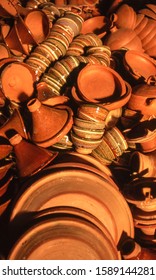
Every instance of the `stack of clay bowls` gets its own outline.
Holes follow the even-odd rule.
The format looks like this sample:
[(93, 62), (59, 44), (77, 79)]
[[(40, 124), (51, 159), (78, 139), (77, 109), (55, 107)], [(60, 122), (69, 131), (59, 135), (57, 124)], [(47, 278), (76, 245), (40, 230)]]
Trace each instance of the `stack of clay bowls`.
[(108, 112), (107, 109), (106, 109), (99, 105), (90, 103), (86, 103), (88, 104), (83, 104), (78, 108), (77, 112), (77, 116), (74, 117), (74, 123), (72, 127), (71, 135), (71, 139), (74, 145), (77, 152), (84, 154), (89, 154), (101, 143), (105, 128), (105, 120), (107, 116)]

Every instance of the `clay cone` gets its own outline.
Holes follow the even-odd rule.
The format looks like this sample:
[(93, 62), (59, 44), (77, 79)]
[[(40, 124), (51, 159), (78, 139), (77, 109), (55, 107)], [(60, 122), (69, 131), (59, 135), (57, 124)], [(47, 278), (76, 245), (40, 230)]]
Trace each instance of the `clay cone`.
[(9, 140), (10, 142), (13, 146), (16, 159), (16, 163), (19, 177), (23, 177), (30, 176), (36, 173), (42, 169), (47, 165), (56, 157), (58, 153), (56, 152), (52, 152), (45, 149), (37, 146), (32, 143), (28, 142), (29, 141), (23, 138), (18, 133), (12, 136), (11, 136)]
[(73, 113), (70, 107), (62, 105), (53, 107), (50, 107), (41, 103), (38, 99), (34, 98), (34, 99), (30, 100), (27, 105), (28, 109), (31, 113), (32, 117), (32, 132), (31, 137), (32, 141), (39, 145), (43, 147), (47, 147), (52, 145), (59, 141), (59, 140), (63, 138), (64, 135), (68, 133), (72, 126), (73, 122)]
[(27, 138), (28, 138), (28, 137), (24, 123), (20, 113), (18, 109), (14, 109), (14, 111), (12, 115), (9, 120), (8, 120), (3, 124), (4, 125), (0, 127), (0, 136), (5, 137), (6, 137), (5, 134), (7, 130), (13, 129), (17, 131), (22, 137)]

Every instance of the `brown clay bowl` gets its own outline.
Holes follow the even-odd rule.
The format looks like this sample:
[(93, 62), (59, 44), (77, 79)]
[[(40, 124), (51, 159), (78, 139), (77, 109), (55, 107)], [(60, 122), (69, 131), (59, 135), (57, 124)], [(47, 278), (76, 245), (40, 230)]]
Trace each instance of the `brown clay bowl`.
[(33, 95), (34, 89), (34, 82), (36, 81), (36, 77), (34, 71), (26, 63), (18, 62), (14, 62), (5, 67), (1, 74), (1, 80), (2, 90), (5, 96), (12, 101), (17, 102), (17, 103), (26, 101)]
[(152, 4), (146, 4), (146, 7), (151, 10), (156, 14), (156, 5)]
[(50, 31), (50, 24), (49, 19), (45, 12), (39, 9), (32, 9), (34, 10), (30, 10), (28, 14), (24, 17), (24, 22), (30, 31), (33, 35), (33, 37), (38, 44), (42, 42), (47, 39), (48, 36)]
[(146, 8), (139, 10), (139, 13), (141, 13), (148, 17), (153, 19), (156, 20), (156, 13), (153, 11), (147, 8)]
[(11, 57), (10, 49), (4, 44), (2, 43), (0, 43), (0, 61), (2, 59)]
[(86, 20), (85, 20), (82, 26), (81, 33), (81, 34), (94, 33), (100, 38), (104, 37), (104, 36), (107, 32), (109, 28), (110, 24), (109, 19), (104, 16), (98, 16), (90, 18)]
[(136, 31), (134, 32), (138, 35), (139, 35), (141, 31), (145, 28), (148, 22), (148, 18), (144, 15), (142, 16), (140, 16), (138, 23), (134, 30)]
[(17, 12), (16, 8), (14, 4), (8, 0), (5, 1), (1, 0), (0, 3), (0, 16), (8, 18), (12, 17), (16, 17), (17, 16)]
[(0, 180), (0, 197), (1, 197), (6, 193), (10, 183), (12, 181), (13, 177), (13, 175), (8, 173), (4, 176), (4, 178)]
[[(49, 169), (46, 174), (33, 182), (29, 183), (29, 188), (23, 189), (14, 202), (10, 219), (11, 220), (23, 211), (27, 211), (31, 212), (46, 209), (55, 206), (71, 206), (80, 208), (83, 210), (87, 211), (99, 219), (110, 231), (116, 244), (119, 239), (123, 230), (124, 229), (130, 237), (134, 236), (134, 229), (130, 210), (125, 200), (117, 189), (113, 187), (110, 187), (110, 184), (102, 178), (91, 172), (84, 170), (80, 170), (68, 168), (69, 169), (53, 172)], [(121, 219), (116, 219), (116, 206), (118, 210), (118, 216)], [(112, 218), (106, 219), (106, 215), (110, 217), (111, 214)], [(111, 204), (109, 201), (108, 197), (111, 198)], [(27, 203), (30, 202), (30, 196), (31, 198), (31, 203)]]
[(6, 157), (11, 153), (12, 149), (12, 147), (9, 142), (6, 138), (0, 136), (0, 159), (4, 159)]
[(100, 102), (103, 100), (107, 100), (108, 102), (109, 98), (110, 98), (114, 99), (117, 95), (117, 98), (126, 92), (126, 87), (124, 82), (121, 76), (114, 70), (109, 67), (107, 67), (103, 65), (86, 65), (79, 73), (77, 79), (77, 83), (79, 94), (79, 95), (83, 97), (81, 98), (89, 102)]
[(154, 46), (146, 50), (146, 53), (151, 56), (151, 57), (156, 58), (156, 46)]
[(156, 35), (156, 31), (154, 27), (150, 32), (149, 34), (148, 32), (148, 36), (143, 38), (142, 41), (143, 48), (146, 50), (146, 45), (151, 44), (151, 43), (154, 39)]
[(154, 85), (140, 84), (134, 87), (133, 86), (131, 97), (127, 105), (127, 106), (129, 109), (137, 111), (144, 115), (150, 116), (156, 114), (156, 104), (155, 91), (155, 87)]
[(153, 75), (153, 76), (156, 75), (156, 64), (152, 58), (146, 54), (141, 53), (133, 50), (129, 50), (125, 53), (124, 58), (124, 65), (129, 74), (135, 79), (137, 80), (141, 78), (143, 78), (146, 83), (148, 79), (148, 78)]
[(136, 25), (136, 21), (137, 17), (136, 13), (132, 7), (126, 4), (121, 5), (117, 10), (116, 13), (117, 17), (117, 21), (116, 19), (115, 23), (118, 28), (125, 28), (134, 29), (135, 25)]
[(142, 46), (141, 39), (139, 38), (134, 30), (126, 28), (124, 28), (114, 29), (116, 28), (112, 29), (111, 30), (110, 34), (106, 35), (103, 41), (103, 43), (110, 47), (111, 51), (118, 50), (122, 48), (133, 50), (143, 51)]

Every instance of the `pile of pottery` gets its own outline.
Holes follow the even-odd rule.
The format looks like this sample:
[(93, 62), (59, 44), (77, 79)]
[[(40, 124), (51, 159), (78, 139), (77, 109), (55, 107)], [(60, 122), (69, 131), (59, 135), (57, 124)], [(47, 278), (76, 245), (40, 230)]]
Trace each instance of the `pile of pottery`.
[[(67, 5), (60, 7), (48, 0), (28, 0), (24, 7), (19, 1), (0, 1), (1, 29), (1, 46), (2, 50), (0, 64), (0, 216), (9, 215), (10, 243), (6, 249), (6, 258), (13, 259), (136, 259), (141, 252), (140, 244), (144, 246), (154, 244), (155, 236), (155, 161), (156, 142), (155, 99), (156, 80), (155, 43), (153, 39), (155, 34), (155, 5), (147, 5), (147, 9), (142, 9), (136, 12), (130, 6), (123, 4), (108, 18), (98, 13), (89, 17), (84, 14), (83, 6)], [(4, 250), (0, 242), (0, 252)], [(34, 246), (34, 238), (38, 246)], [(34, 23), (38, 22), (38, 29)], [(53, 246), (54, 250), (48, 250)]]

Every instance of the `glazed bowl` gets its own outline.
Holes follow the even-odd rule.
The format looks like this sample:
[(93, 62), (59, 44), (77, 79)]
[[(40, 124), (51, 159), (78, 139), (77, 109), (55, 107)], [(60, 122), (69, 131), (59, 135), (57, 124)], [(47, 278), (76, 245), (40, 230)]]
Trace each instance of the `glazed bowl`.
[(108, 110), (103, 107), (103, 106), (95, 104), (85, 103), (87, 104), (83, 104), (78, 107), (77, 112), (77, 116), (80, 118), (97, 122), (102, 121), (103, 121), (107, 118), (108, 112), (109, 114)]
[(81, 128), (90, 129), (94, 129), (92, 130), (96, 129), (103, 130), (105, 127), (105, 121), (94, 122), (94, 121), (82, 119), (83, 118), (74, 117), (74, 124), (79, 127)]
[(103, 136), (104, 132), (104, 130), (100, 130), (96, 129), (96, 130), (91, 129), (89, 130), (85, 128), (82, 128), (74, 125), (73, 124), (72, 129), (75, 134), (76, 135), (81, 138), (84, 138), (94, 140), (99, 139)]
[(71, 139), (75, 147), (75, 150), (80, 153), (85, 154), (91, 154), (92, 150), (93, 150), (101, 143), (102, 139), (102, 136), (100, 139), (96, 139), (84, 138), (80, 137), (71, 131)]

